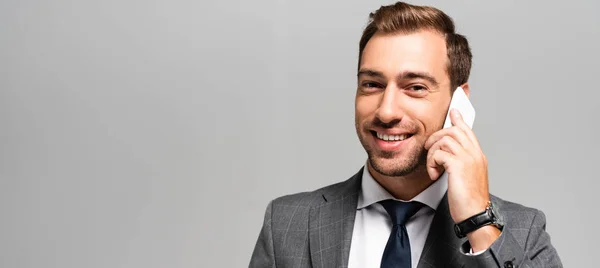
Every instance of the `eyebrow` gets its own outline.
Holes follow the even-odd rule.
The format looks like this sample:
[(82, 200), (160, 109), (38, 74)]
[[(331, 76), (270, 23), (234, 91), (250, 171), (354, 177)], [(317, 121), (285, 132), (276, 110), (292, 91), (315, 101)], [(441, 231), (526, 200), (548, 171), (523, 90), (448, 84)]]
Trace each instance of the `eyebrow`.
[[(433, 86), (437, 86), (440, 84), (439, 83), (433, 76), (428, 73), (424, 72), (410, 71), (404, 71), (406, 72), (399, 73), (396, 77), (397, 80), (410, 79), (422, 79), (426, 80), (432, 84)], [(384, 76), (381, 72), (370, 69), (362, 69), (358, 71), (357, 77), (359, 77), (363, 75), (380, 78), (384, 78)]]
[(368, 69), (360, 69), (357, 74), (357, 77), (359, 77), (362, 75), (374, 77), (380, 78), (384, 78), (384, 75), (380, 72), (374, 70)]

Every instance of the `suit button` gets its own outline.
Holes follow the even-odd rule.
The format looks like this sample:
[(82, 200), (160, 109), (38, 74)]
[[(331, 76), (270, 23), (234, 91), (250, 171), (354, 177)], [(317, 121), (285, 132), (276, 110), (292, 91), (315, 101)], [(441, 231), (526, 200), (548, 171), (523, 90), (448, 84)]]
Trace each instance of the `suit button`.
[(514, 268), (514, 266), (512, 262), (513, 261), (507, 261), (504, 263), (504, 267), (507, 268)]

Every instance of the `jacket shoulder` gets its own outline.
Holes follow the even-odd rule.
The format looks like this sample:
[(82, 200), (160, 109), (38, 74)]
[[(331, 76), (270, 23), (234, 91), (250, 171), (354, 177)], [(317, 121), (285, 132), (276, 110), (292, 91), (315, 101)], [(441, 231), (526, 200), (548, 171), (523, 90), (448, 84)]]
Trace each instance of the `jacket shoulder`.
[[(297, 266), (299, 260), (303, 262), (311, 259), (307, 242), (309, 234), (309, 220), (314, 207), (317, 207), (327, 203), (326, 198), (333, 199), (350, 194), (348, 189), (352, 189), (353, 181), (351, 179), (346, 181), (326, 186), (312, 191), (302, 192), (281, 196), (271, 201), (267, 211), (265, 222), (268, 222), (271, 231), (274, 250), (278, 266)], [(304, 256), (299, 259), (298, 256)]]
[(275, 198), (272, 202), (273, 206), (301, 207), (310, 207), (328, 201), (328, 198), (334, 198), (344, 193), (352, 182), (355, 177), (353, 177), (345, 181), (340, 182), (322, 187), (311, 191), (300, 192), (292, 194), (282, 196)]
[(362, 180), (363, 168), (362, 168), (351, 177), (343, 181), (325, 186), (312, 191), (299, 192), (297, 193), (281, 196), (271, 201), (273, 207), (279, 206), (296, 207), (309, 207), (332, 201), (352, 195), (357, 194), (360, 189), (360, 184)]

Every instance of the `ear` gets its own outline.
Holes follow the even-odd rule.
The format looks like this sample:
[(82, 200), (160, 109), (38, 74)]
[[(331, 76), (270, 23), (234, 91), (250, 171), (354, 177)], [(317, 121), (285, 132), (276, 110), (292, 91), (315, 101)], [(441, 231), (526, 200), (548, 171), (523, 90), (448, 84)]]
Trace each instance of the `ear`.
[(467, 83), (465, 83), (460, 86), (463, 90), (467, 96), (468, 97), (470, 98), (470, 89), (468, 81)]

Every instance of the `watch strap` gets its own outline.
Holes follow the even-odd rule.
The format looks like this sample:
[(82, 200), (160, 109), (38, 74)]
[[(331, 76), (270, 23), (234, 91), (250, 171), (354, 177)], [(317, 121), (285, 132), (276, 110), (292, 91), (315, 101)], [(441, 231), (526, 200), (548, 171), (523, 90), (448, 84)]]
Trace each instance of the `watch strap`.
[(473, 216), (459, 223), (455, 224), (454, 229), (456, 235), (460, 238), (464, 238), (467, 234), (472, 232), (482, 227), (492, 224), (496, 224), (496, 218), (494, 214), (490, 204), (484, 211)]

